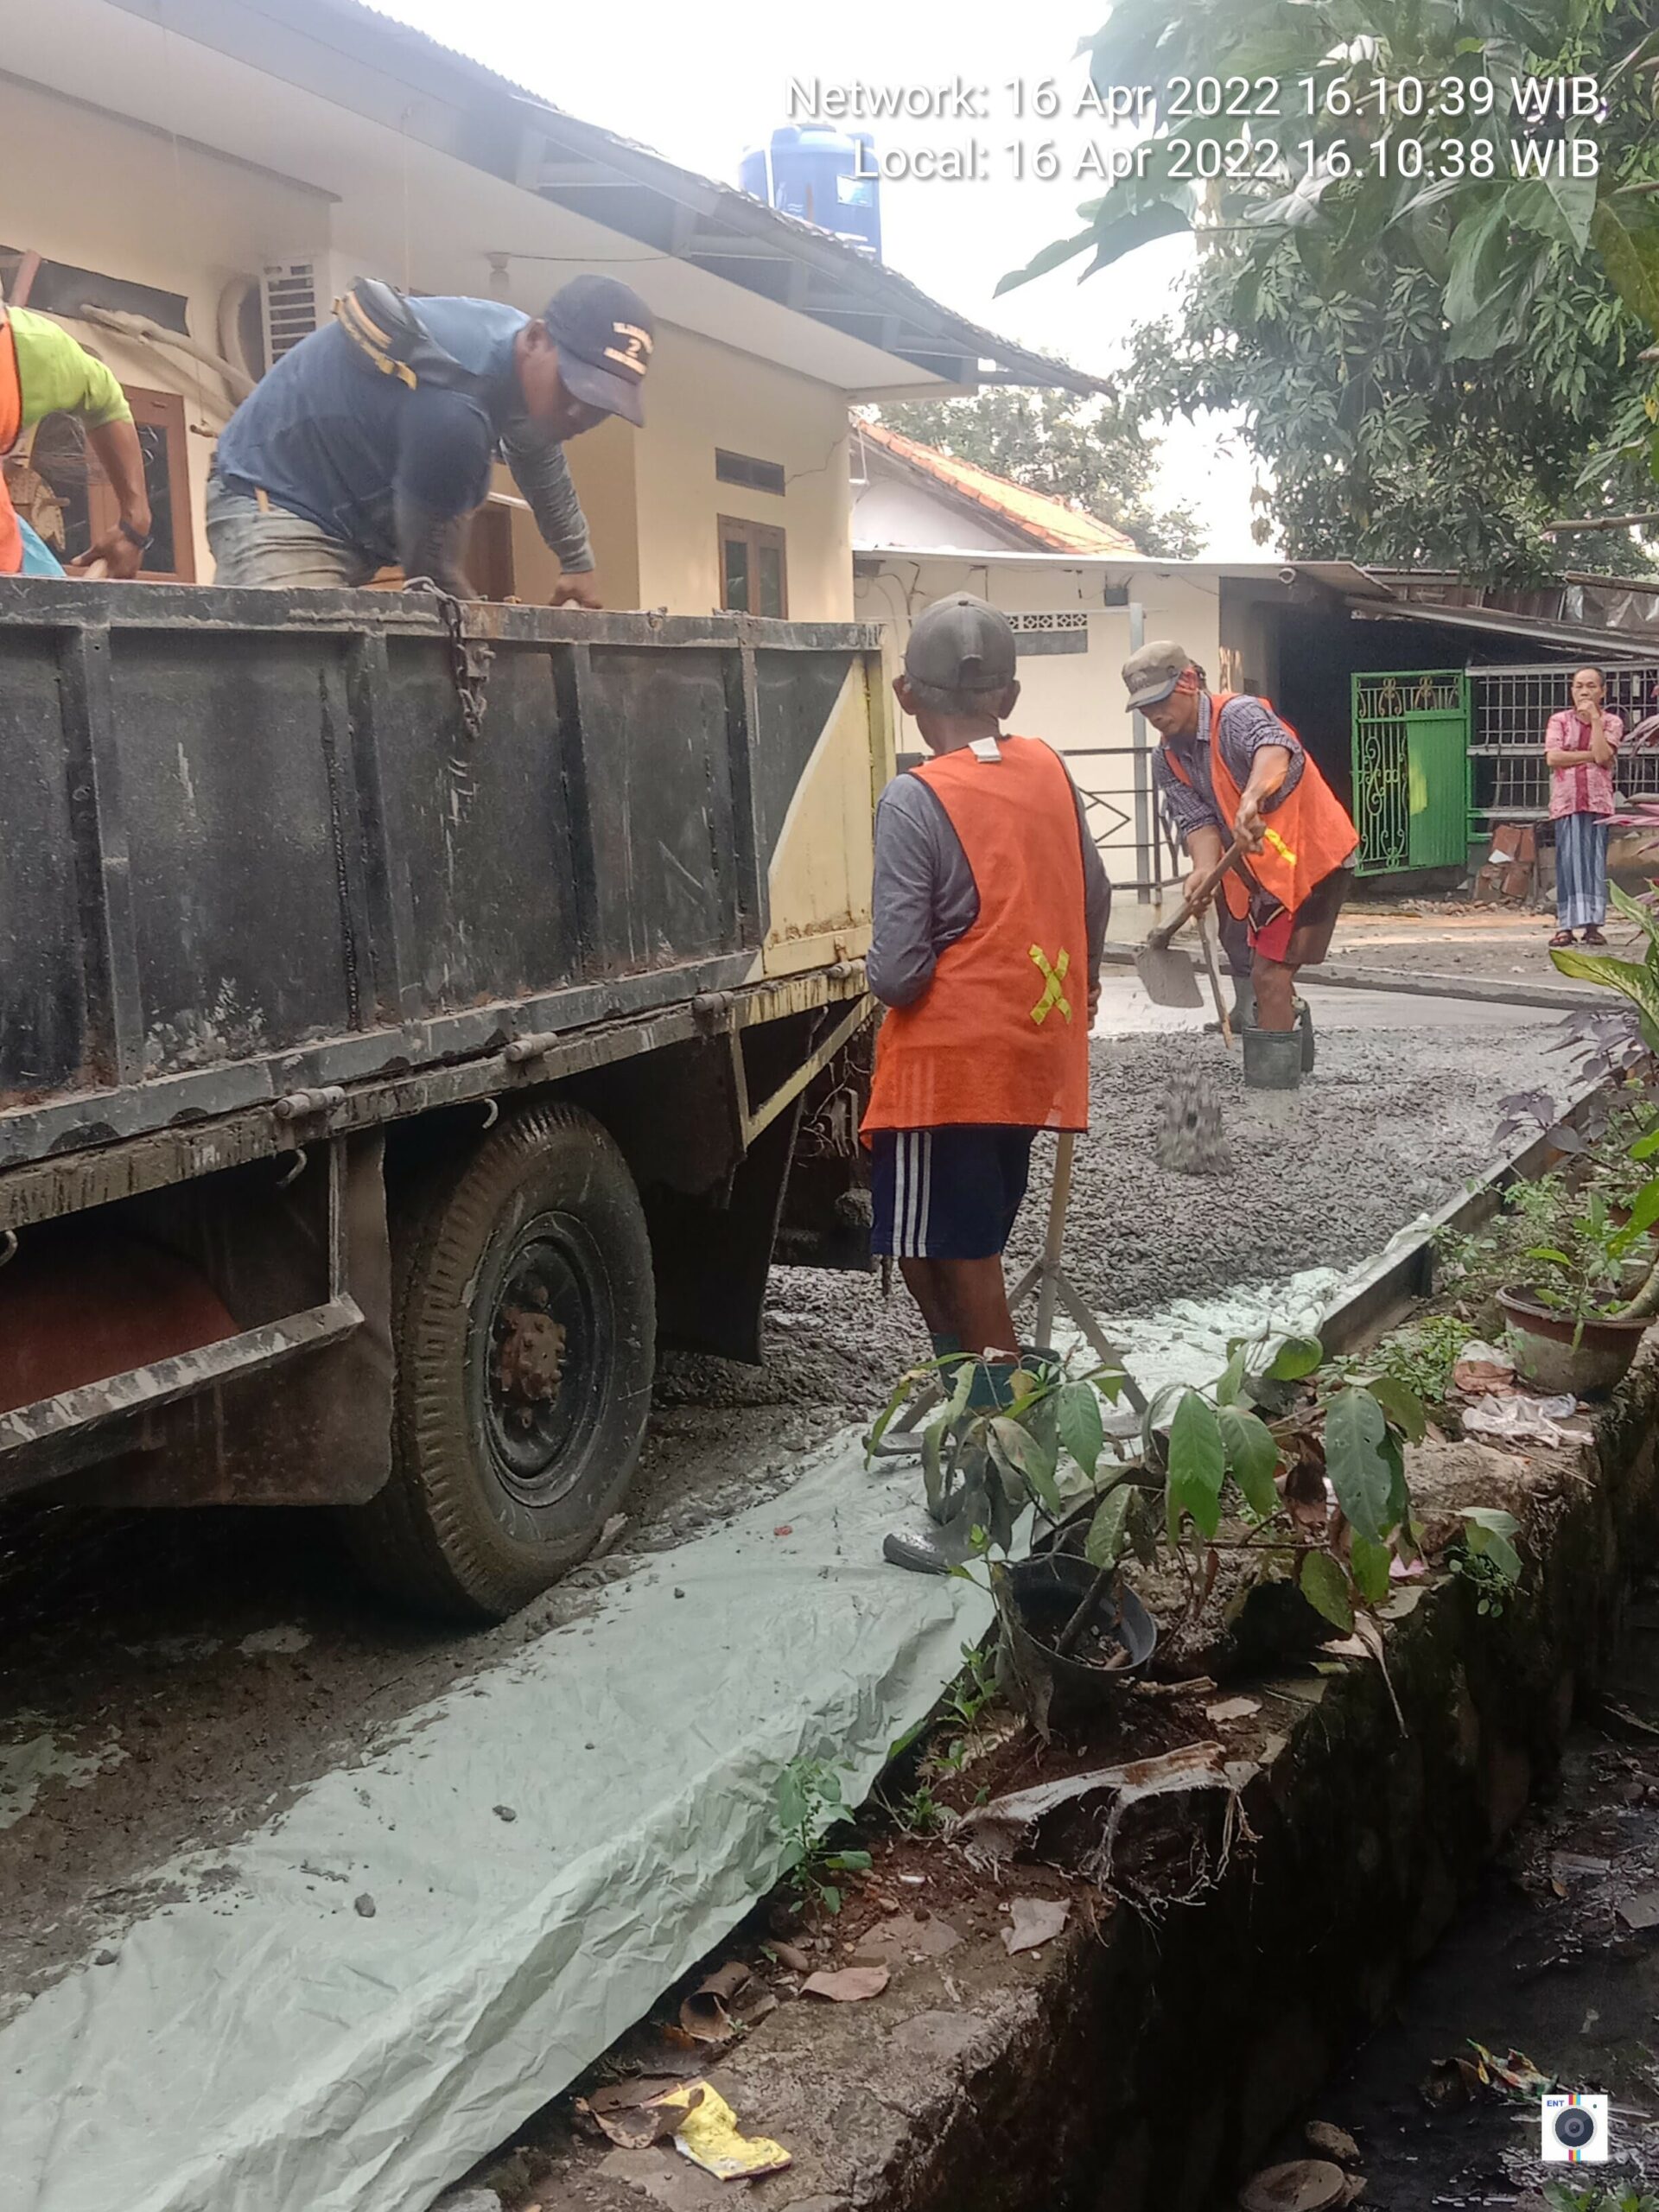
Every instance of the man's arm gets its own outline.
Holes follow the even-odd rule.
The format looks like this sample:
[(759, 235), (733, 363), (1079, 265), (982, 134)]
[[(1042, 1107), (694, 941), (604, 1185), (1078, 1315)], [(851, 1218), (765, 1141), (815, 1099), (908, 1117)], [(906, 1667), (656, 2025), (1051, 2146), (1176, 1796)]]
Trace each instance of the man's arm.
[(552, 602), (556, 606), (569, 601), (596, 609), (602, 605), (594, 577), (595, 563), (588, 525), (561, 443), (539, 434), (526, 423), (517, 423), (502, 435), (502, 452), (512, 476), (530, 505), (543, 539), (558, 557), (563, 573)]
[(1088, 950), (1089, 1017), (1091, 1024), (1097, 1008), (1103, 950), (1110, 913), (1112, 893), (1102, 856), (1089, 829), (1084, 798), (1067, 769), (1077, 818), (1085, 896), (1085, 932)]
[(87, 438), (114, 491), (119, 511), (119, 523), (89, 546), (86, 552), (68, 565), (68, 574), (82, 573), (100, 560), (111, 578), (122, 580), (136, 577), (141, 570), (145, 542), (151, 533), (152, 518), (141, 444), (130, 416), (87, 426)]
[(461, 565), (461, 548), (467, 520), (487, 494), (493, 437), (486, 416), (466, 396), (442, 389), (415, 390), (399, 409), (398, 457), (393, 486), (393, 521), (398, 562), (407, 581), (425, 576), (456, 597), (476, 596)]
[(938, 840), (926, 809), (932, 802), (924, 785), (903, 774), (890, 784), (878, 802), (874, 829), (872, 943), (866, 963), (868, 988), (887, 1005), (903, 1007), (920, 998), (933, 978), (938, 939)]
[(1304, 771), (1306, 755), (1300, 741), (1264, 702), (1243, 696), (1229, 702), (1218, 718), (1218, 727), (1211, 734), (1211, 744), (1221, 748), (1228, 771), (1241, 788), (1241, 799), (1230, 832), (1244, 838), (1248, 849), (1259, 852), (1265, 841), (1266, 817), (1294, 790)]
[(78, 417), (115, 493), (120, 521), (68, 567), (71, 574), (84, 572), (100, 562), (112, 578), (124, 579), (137, 575), (152, 519), (141, 446), (128, 400), (114, 373), (49, 318), (25, 309), (15, 309), (10, 316), (16, 348), (26, 426), (52, 413), (67, 412)]

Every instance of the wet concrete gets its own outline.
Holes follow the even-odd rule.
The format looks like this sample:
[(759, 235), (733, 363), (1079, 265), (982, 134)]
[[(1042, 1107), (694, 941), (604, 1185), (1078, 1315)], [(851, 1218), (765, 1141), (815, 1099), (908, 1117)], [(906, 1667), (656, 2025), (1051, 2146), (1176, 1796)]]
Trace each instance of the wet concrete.
[[(921, 1342), (902, 1292), (884, 1305), (874, 1281), (779, 1269), (772, 1283), (765, 1368), (671, 1357), (663, 1363), (655, 1420), (617, 1560), (584, 1569), (511, 1624), (484, 1634), (458, 1634), (376, 1611), (348, 1576), (322, 1517), (293, 1514), (91, 1515), (29, 1500), (0, 1514), (0, 1597), (10, 1630), (0, 1688), (0, 1774), (19, 1778), (3, 1802), (29, 1808), (0, 1828), (0, 1996), (51, 1980), (68, 1959), (118, 1929), (148, 1902), (146, 1870), (185, 1851), (228, 1843), (319, 1775), (359, 1760), (403, 1717), (456, 1681), (493, 1669), (590, 1603), (592, 1589), (629, 1554), (668, 1547), (791, 1478), (797, 1453), (874, 1404)], [(1104, 1311), (1147, 1313), (1179, 1297), (1362, 1259), (1491, 1158), (1497, 1100), (1507, 1090), (1552, 1077), (1549, 1015), (1328, 993), (1319, 1003), (1321, 1064), (1285, 1122), (1278, 1107), (1246, 1096), (1218, 1039), (1165, 1033), (1098, 1038), (1094, 1051), (1095, 1135), (1080, 1149), (1067, 1262), (1086, 1295)], [(1155, 1164), (1158, 1093), (1199, 1053), (1218, 1067), (1235, 1169), (1214, 1184), (1163, 1173)], [(1036, 1251), (1046, 1198), (1048, 1147), (1043, 1146), (1012, 1258), (1020, 1265)], [(1110, 985), (1102, 1026), (1131, 1029), (1152, 1019), (1127, 980)]]
[[(1306, 2156), (1306, 2122), (1335, 2121), (1359, 2144), (1368, 2205), (1382, 2212), (1527, 2205), (1548, 2179), (1625, 2190), (1659, 2190), (1659, 1929), (1632, 1927), (1659, 1911), (1659, 1592), (1649, 1588), (1631, 1611), (1621, 1654), (1598, 1701), (1573, 1730), (1559, 1770), (1452, 1930), (1402, 1993), (1390, 2016), (1274, 2147), (1277, 2157)], [(1612, 2101), (1609, 2164), (1578, 2169), (1541, 2161), (1539, 2106), (1533, 2099), (1483, 2094), (1437, 2108), (1422, 2092), (1436, 2061), (1472, 2056), (1475, 2041), (1499, 2055), (1518, 2050), (1563, 2090), (1605, 2092)]]

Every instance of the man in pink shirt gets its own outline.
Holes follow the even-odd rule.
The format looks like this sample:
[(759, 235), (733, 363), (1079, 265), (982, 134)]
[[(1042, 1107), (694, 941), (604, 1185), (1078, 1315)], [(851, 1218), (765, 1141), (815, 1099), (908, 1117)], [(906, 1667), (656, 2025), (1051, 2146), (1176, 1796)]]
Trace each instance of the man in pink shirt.
[(1550, 809), (1555, 836), (1557, 926), (1551, 946), (1571, 946), (1578, 930), (1587, 946), (1605, 944), (1601, 925), (1606, 917), (1608, 822), (1618, 808), (1612, 772), (1617, 747), (1624, 732), (1620, 717), (1603, 711), (1604, 682), (1599, 671), (1584, 667), (1573, 674), (1571, 689), (1573, 704), (1551, 716), (1544, 740), (1547, 763), (1552, 772)]

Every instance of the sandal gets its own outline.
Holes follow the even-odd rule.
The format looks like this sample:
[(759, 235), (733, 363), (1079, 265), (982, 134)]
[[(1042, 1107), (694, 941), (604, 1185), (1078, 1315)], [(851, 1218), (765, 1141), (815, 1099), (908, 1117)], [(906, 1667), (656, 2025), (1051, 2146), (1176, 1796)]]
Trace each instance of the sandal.
[(1599, 927), (1592, 925), (1583, 931), (1581, 942), (1587, 946), (1599, 948), (1606, 946), (1607, 940)]
[(1548, 941), (1550, 949), (1570, 947), (1575, 943), (1573, 933), (1571, 930), (1559, 930)]

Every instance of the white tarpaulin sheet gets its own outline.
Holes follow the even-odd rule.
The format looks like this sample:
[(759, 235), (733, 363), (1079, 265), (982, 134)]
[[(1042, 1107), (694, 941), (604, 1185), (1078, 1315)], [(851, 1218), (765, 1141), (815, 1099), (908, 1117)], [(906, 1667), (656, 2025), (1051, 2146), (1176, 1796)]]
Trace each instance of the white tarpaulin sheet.
[(913, 1464), (868, 1477), (850, 1433), (809, 1460), (797, 1486), (609, 1586), (588, 1620), (559, 1630), (412, 1717), (382, 1756), (315, 1783), (287, 1813), (210, 1863), (235, 1869), (234, 1885), (202, 1894), (203, 1860), (156, 1871), (189, 1896), (132, 1927), (110, 1964), (79, 1968), (0, 2031), (0, 2207), (16, 2212), (412, 2212), (576, 2075), (742, 1916), (779, 1869), (773, 1793), (780, 1768), (798, 1753), (839, 1761), (857, 1801), (899, 1734), (925, 1714), (990, 1618), (988, 1601), (963, 1580), (911, 1574), (881, 1563), (880, 1537), (916, 1497)]

